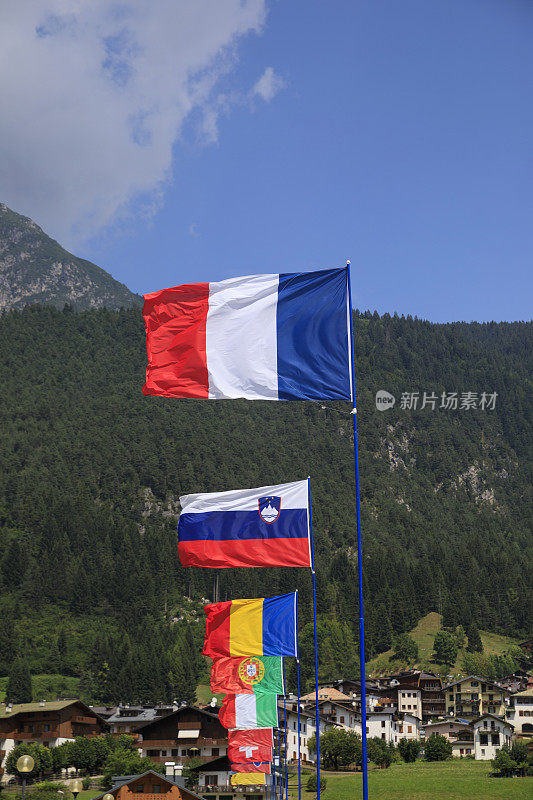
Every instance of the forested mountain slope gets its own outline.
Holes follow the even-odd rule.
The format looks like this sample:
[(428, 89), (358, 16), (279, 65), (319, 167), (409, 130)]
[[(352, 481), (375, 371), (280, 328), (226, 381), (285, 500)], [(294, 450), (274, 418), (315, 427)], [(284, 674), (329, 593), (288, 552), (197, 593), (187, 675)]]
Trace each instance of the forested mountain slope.
[[(349, 404), (178, 401), (141, 395), (146, 360), (142, 319), (138, 310), (75, 312), (36, 306), (4, 314), (0, 321), (1, 409), (0, 542), (0, 674), (6, 673), (17, 649), (29, 654), (34, 671), (83, 674), (89, 696), (112, 694), (122, 669), (121, 699), (172, 696), (184, 683), (197, 626), (184, 624), (197, 618), (198, 600), (212, 595), (213, 571), (182, 568), (178, 563), (175, 530), (179, 494), (278, 483), (312, 476), (319, 611), (326, 625), (342, 619), (356, 633), (356, 565), (352, 427)], [(368, 657), (389, 648), (393, 632), (409, 630), (427, 611), (443, 609), (445, 620), (520, 636), (528, 633), (531, 537), (528, 529), (531, 437), (531, 324), (434, 324), (419, 320), (355, 313), (355, 328)], [(269, 595), (299, 587), (302, 627), (312, 619), (310, 578), (306, 570), (220, 570), (220, 598)], [(494, 409), (439, 409), (441, 392), (476, 393), (498, 393)], [(382, 388), (396, 396), (395, 408), (378, 413), (373, 396)], [(353, 651), (341, 645), (333, 672), (353, 664)], [(401, 409), (402, 392), (421, 392), (417, 410)], [(436, 409), (421, 408), (423, 391), (437, 395)], [(175, 626), (166, 624), (164, 611), (182, 620)], [(333, 625), (326, 633), (332, 643), (341, 631)]]

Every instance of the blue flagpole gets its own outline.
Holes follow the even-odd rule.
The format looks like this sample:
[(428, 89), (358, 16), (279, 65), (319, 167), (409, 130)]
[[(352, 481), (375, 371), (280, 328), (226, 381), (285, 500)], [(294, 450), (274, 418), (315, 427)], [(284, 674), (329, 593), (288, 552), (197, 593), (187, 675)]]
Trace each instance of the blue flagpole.
[(319, 740), (320, 736), (319, 723), (318, 684), (318, 656), (317, 633), (316, 591), (315, 561), (314, 554), (314, 545), (312, 516), (311, 493), (310, 476), (308, 476), (308, 494), (309, 516), (309, 525), (311, 552), (311, 560), (313, 593), (314, 631), (315, 659), (315, 688), (316, 712), (315, 716), (316, 728), (316, 756), (317, 760), (316, 764), (317, 774), (317, 800), (320, 800), (320, 747)]
[(358, 577), (359, 599), (359, 640), (360, 662), (361, 694), (362, 758), (363, 794), (363, 800), (368, 800), (367, 740), (366, 725), (366, 694), (365, 671), (364, 624), (362, 553), (362, 545), (359, 476), (357, 428), (357, 416), (355, 386), (355, 353), (353, 327), (353, 317), (350, 270), (350, 260), (347, 263), (350, 335), (351, 343), (351, 356), (352, 408), (354, 439), (354, 455), (356, 502), (357, 535), (358, 553)]
[(296, 629), (297, 651), (297, 714), (298, 736), (298, 794), (299, 800), (301, 800), (301, 736), (300, 727), (301, 729), (300, 720), (300, 670), (299, 647), (298, 620), (298, 591), (296, 591)]
[(286, 701), (285, 669), (285, 660), (286, 659), (282, 658), (283, 674), (283, 683), (284, 693), (283, 697), (284, 715), (284, 758), (285, 780), (285, 796), (286, 800), (288, 800), (288, 776), (287, 753), (287, 724)]
[(278, 739), (277, 743), (278, 747), (278, 778), (279, 796), (279, 800), (282, 800), (282, 786), (281, 763), (281, 729), (278, 725)]

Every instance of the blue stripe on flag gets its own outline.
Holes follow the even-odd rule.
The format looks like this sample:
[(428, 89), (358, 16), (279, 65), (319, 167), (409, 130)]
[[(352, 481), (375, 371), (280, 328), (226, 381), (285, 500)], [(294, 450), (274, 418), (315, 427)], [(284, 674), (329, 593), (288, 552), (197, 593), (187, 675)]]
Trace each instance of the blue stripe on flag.
[(297, 656), (296, 637), (296, 613), (295, 593), (263, 599), (263, 655), (282, 656)]
[(278, 400), (351, 400), (349, 353), (347, 268), (333, 270), (279, 275), (277, 318), (277, 350)]
[(263, 521), (258, 511), (220, 511), (201, 513), (182, 513), (179, 519), (178, 530), (179, 542), (209, 540), (213, 541), (232, 540), (299, 538), (307, 538), (308, 534), (307, 509), (281, 509), (280, 514), (275, 522), (268, 524)]

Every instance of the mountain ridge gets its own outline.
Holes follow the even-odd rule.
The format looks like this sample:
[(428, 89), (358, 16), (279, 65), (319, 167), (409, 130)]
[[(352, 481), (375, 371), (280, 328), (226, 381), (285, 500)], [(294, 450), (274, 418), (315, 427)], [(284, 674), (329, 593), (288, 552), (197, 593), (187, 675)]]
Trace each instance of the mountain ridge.
[(10, 209), (7, 205), (0, 203), (0, 310), (20, 309), (29, 304), (51, 304), (61, 308), (68, 303), (78, 310), (102, 307), (118, 310), (122, 307), (141, 306), (142, 298), (130, 291), (126, 285), (117, 281), (106, 271), (92, 262), (75, 256), (50, 237), (32, 220)]

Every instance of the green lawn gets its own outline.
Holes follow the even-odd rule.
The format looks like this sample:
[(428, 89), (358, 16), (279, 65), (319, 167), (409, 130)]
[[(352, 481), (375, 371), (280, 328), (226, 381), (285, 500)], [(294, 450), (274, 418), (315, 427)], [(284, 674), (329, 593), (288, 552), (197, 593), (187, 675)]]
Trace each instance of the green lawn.
[[(490, 762), (477, 762), (468, 760), (454, 760), (445, 762), (418, 762), (414, 764), (395, 764), (385, 770), (370, 770), (369, 775), (369, 800), (531, 800), (533, 796), (533, 777), (521, 778), (489, 778), (491, 767)], [(324, 773), (327, 778), (327, 787), (323, 800), (358, 800), (362, 795), (362, 773)], [(316, 795), (305, 790), (307, 775), (302, 777), (302, 800), (311, 800)], [(289, 779), (291, 800), (298, 798), (297, 779)]]
[[(33, 695), (35, 702), (41, 699), (48, 700), (53, 700), (59, 697), (67, 697), (74, 698), (78, 697), (79, 677), (48, 674), (32, 674)], [(0, 703), (4, 700), (8, 681), (8, 677), (4, 676), (0, 678)]]
[[(447, 669), (429, 660), (433, 649), (434, 636), (441, 627), (441, 615), (435, 612), (430, 612), (419, 620), (418, 624), (408, 633), (418, 645), (419, 651), (419, 662), (415, 665), (432, 672), (437, 672), (441, 670), (446, 673)], [(516, 639), (484, 631), (480, 631), (485, 655), (498, 654), (503, 653), (513, 645), (517, 643)], [(414, 665), (403, 664), (398, 661), (389, 661), (393, 651), (391, 649), (379, 655), (367, 663), (367, 674), (374, 675), (388, 673), (393, 669)], [(456, 674), (461, 672), (461, 666), (464, 649), (460, 649), (455, 665), (450, 672)]]

